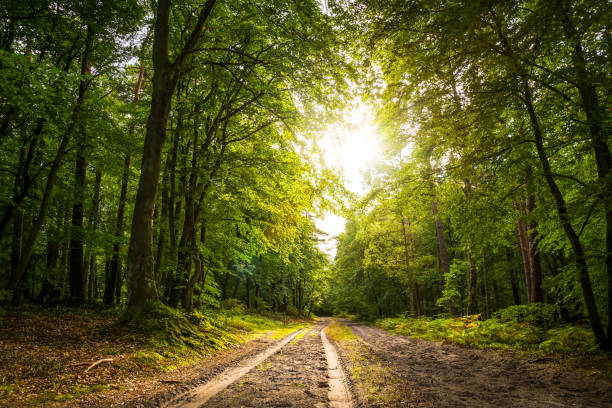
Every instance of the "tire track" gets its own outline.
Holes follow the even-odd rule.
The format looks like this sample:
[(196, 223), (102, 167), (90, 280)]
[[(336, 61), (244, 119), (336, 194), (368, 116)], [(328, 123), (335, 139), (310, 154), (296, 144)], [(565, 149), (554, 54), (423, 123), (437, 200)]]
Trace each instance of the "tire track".
[(330, 390), (328, 394), (329, 404), (331, 408), (349, 408), (352, 406), (350, 393), (344, 373), (336, 350), (334, 346), (327, 337), (325, 330), (321, 330), (321, 338), (327, 359), (328, 365), (328, 381)]
[(195, 408), (200, 407), (217, 394), (221, 392), (252, 369), (263, 362), (271, 356), (276, 353), (299, 334), (309, 328), (303, 328), (292, 333), (285, 337), (278, 343), (253, 357), (246, 359), (237, 366), (229, 368), (224, 371), (204, 384), (197, 387), (176, 399), (169, 402), (167, 407), (172, 408)]

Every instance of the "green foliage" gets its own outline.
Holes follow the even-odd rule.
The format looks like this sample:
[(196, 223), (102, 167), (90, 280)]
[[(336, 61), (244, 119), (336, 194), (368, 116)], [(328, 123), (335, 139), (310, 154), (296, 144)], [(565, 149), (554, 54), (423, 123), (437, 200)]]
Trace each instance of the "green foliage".
[(462, 283), (466, 280), (468, 264), (464, 261), (454, 260), (450, 267), (450, 272), (445, 277), (444, 284), (444, 288), (442, 291), (442, 296), (437, 301), (437, 305), (448, 311), (448, 305), (452, 304), (456, 306), (462, 304), (462, 295), (461, 293), (465, 291), (465, 285)]
[(224, 299), (221, 303), (221, 308), (226, 314), (231, 316), (234, 315), (243, 314), (246, 312), (246, 308), (242, 302), (238, 299), (233, 298)]
[(528, 305), (518, 305), (509, 307), (495, 312), (493, 316), (502, 322), (527, 323), (531, 325), (543, 328), (548, 328), (560, 323), (560, 312), (558, 306), (542, 303), (535, 303)]
[(543, 356), (564, 364), (591, 368), (593, 363), (608, 375), (612, 375), (612, 368), (605, 353), (597, 349), (592, 332), (586, 327), (559, 323), (556, 319), (555, 310), (547, 305), (535, 305), (530, 309), (539, 317), (531, 318), (525, 313), (525, 308), (512, 307), (498, 311), (498, 317), (481, 321), (479, 315), (466, 316), (452, 319), (446, 318), (435, 319), (421, 318), (416, 319), (403, 317), (381, 319), (376, 322), (377, 327), (398, 334), (482, 349), (500, 349)]

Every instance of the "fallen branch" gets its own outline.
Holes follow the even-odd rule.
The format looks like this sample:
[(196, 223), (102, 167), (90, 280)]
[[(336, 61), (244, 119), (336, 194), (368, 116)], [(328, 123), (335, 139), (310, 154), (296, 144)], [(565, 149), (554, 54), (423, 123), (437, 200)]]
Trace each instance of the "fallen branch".
[(98, 365), (105, 362), (110, 362), (115, 361), (115, 358), (104, 358), (106, 359), (101, 359), (93, 363), (84, 371), (85, 373), (87, 372)]
[(159, 380), (159, 382), (169, 384), (178, 384), (183, 383), (183, 381), (175, 380)]

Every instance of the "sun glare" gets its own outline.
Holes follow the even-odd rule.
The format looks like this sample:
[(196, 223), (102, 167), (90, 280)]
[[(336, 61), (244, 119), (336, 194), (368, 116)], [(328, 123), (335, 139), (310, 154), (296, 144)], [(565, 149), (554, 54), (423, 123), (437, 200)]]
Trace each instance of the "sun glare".
[(370, 109), (364, 105), (360, 105), (347, 115), (347, 121), (343, 123), (330, 125), (326, 131), (320, 144), (324, 154), (325, 160), (328, 166), (339, 169), (347, 183), (346, 187), (354, 193), (363, 194), (366, 190), (364, 174), (375, 165), (380, 153), (377, 129), (373, 122), (373, 116)]
[[(346, 122), (333, 124), (328, 127), (319, 143), (319, 147), (322, 151), (326, 164), (340, 172), (344, 178), (346, 188), (358, 195), (363, 195), (367, 190), (365, 175), (367, 171), (373, 168), (380, 156), (380, 147), (378, 134), (371, 108), (361, 104), (346, 115)], [(335, 252), (335, 236), (339, 235), (344, 229), (346, 221), (343, 217), (329, 213), (317, 221), (317, 227), (328, 235), (321, 247), (324, 251), (333, 256)]]

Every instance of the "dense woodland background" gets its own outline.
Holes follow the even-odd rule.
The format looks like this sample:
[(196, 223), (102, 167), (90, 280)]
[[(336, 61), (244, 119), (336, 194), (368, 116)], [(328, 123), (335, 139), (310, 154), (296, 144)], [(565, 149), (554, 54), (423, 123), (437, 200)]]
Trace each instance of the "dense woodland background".
[[(599, 346), (610, 348), (612, 285), (612, 159), (610, 153), (611, 32), (612, 8), (607, 1), (290, 1), (70, 1), (6, 0), (0, 7), (0, 266), (0, 300), (18, 306), (25, 299), (51, 305), (66, 301), (78, 306), (87, 300), (126, 305), (125, 318), (134, 320), (151, 301), (190, 311), (196, 308), (214, 309), (239, 299), (249, 308), (298, 314), (351, 312), (363, 317), (480, 314), (484, 319), (511, 305), (548, 303), (558, 320), (588, 321)], [(375, 107), (386, 150), (378, 168), (370, 174), (371, 193), (351, 203), (346, 231), (338, 238), (338, 253), (332, 264), (320, 249), (313, 217), (348, 201), (339, 176), (319, 162), (315, 139), (325, 124), (339, 119), (355, 93)]]

